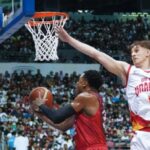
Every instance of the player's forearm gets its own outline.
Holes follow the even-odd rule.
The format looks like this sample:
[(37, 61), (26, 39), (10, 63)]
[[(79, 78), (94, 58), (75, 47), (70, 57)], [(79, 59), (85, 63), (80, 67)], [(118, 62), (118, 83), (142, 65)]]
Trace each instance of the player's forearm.
[(100, 52), (93, 47), (89, 45), (79, 41), (79, 40), (76, 39), (70, 36), (68, 39), (68, 41), (67, 41), (69, 45), (70, 45), (79, 51), (91, 57), (95, 58), (95, 56), (98, 55), (96, 54)]
[(57, 124), (53, 123), (53, 121), (52, 121), (47, 117), (44, 115), (42, 114), (44, 113), (35, 112), (36, 115), (42, 120), (47, 123), (50, 127), (50, 128), (55, 129), (57, 129), (61, 131), (65, 131), (72, 127), (74, 122), (74, 116), (71, 117), (67, 119), (61, 123)]
[(58, 124), (52, 124), (54, 128), (55, 127), (57, 129), (58, 129), (64, 132), (65, 131), (71, 128), (72, 127), (73, 127), (74, 122), (74, 118), (76, 117), (72, 116), (71, 117), (62, 122)]
[(76, 113), (72, 106), (69, 104), (57, 110), (53, 109), (50, 108), (43, 104), (44, 105), (40, 105), (39, 107), (43, 114), (51, 120), (54, 122), (52, 123), (60, 123), (62, 122)]

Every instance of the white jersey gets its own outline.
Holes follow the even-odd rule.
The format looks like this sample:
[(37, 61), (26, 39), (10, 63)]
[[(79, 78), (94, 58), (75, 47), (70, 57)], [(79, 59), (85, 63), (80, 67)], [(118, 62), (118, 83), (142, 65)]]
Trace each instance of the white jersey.
[(145, 71), (141, 70), (142, 69), (137, 68), (134, 66), (133, 66), (129, 69), (128, 78), (126, 89), (126, 94), (129, 106), (129, 109), (131, 113), (131, 117), (132, 125), (134, 130), (138, 130), (143, 128), (147, 126), (146, 125), (150, 126), (150, 69)]

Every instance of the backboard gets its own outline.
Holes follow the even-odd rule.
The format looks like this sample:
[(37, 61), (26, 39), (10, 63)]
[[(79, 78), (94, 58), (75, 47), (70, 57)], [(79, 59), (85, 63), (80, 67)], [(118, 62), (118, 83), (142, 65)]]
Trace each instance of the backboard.
[(34, 15), (35, 9), (35, 0), (0, 0), (0, 43), (1, 43), (8, 38), (23, 26), (28, 20), (29, 19)]

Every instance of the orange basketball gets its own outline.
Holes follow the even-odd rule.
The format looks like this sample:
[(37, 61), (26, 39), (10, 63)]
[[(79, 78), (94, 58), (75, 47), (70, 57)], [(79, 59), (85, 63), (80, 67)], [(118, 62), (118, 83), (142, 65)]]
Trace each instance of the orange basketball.
[(40, 98), (44, 100), (46, 105), (49, 107), (52, 107), (53, 103), (53, 95), (52, 94), (47, 88), (43, 87), (36, 87), (38, 88), (34, 88), (30, 93), (29, 96), (29, 100), (30, 104), (32, 104), (32, 100), (33, 101), (40, 97)]

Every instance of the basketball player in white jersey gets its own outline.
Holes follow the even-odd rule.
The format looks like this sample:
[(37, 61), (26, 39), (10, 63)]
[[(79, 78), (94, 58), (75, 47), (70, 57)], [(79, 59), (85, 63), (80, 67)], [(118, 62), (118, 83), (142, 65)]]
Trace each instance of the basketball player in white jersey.
[(101, 64), (110, 72), (116, 75), (122, 79), (122, 82), (125, 87), (126, 85), (126, 93), (128, 101), (130, 113), (131, 113), (131, 119), (133, 130), (135, 131), (135, 135), (132, 140), (131, 143), (131, 150), (150, 150), (150, 41), (147, 40), (143, 41), (139, 41), (135, 42), (130, 46), (131, 50), (131, 54), (132, 60), (134, 65), (131, 65), (126, 62), (116, 60), (104, 53), (95, 49), (95, 48), (79, 41), (72, 37), (62, 28), (56, 28), (56, 32), (58, 33), (59, 37), (62, 41), (67, 43), (79, 51), (87, 55), (96, 60)]

